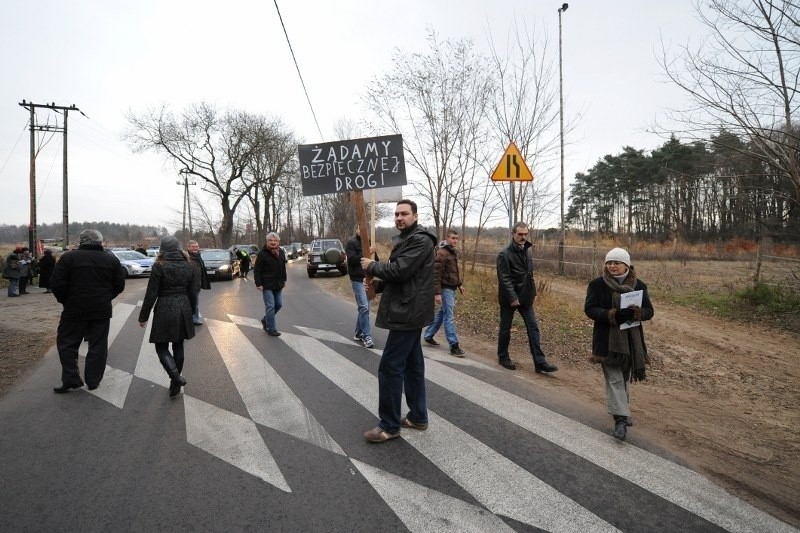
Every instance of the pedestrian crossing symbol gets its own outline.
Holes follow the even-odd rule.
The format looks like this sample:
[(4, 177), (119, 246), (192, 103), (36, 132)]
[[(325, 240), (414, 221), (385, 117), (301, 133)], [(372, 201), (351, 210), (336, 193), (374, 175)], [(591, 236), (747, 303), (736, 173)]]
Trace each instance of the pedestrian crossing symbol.
[(496, 182), (501, 181), (533, 181), (533, 176), (523, 157), (513, 140), (509, 145), (491, 176), (491, 180)]

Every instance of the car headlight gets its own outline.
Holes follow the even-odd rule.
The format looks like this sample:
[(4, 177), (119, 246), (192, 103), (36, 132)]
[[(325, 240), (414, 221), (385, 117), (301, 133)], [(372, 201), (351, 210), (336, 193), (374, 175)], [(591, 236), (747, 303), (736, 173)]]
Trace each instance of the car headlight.
[(225, 271), (229, 270), (230, 266), (231, 265), (226, 264), (225, 265), (221, 265), (219, 268), (220, 271)]

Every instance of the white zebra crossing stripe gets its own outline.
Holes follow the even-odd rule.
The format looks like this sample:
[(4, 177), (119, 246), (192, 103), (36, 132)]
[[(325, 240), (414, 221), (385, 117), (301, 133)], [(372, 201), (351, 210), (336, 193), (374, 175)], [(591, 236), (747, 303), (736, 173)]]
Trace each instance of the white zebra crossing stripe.
[(184, 401), (187, 441), (191, 444), (257, 477), (286, 492), (292, 492), (253, 421), (189, 396), (184, 396)]
[(543, 438), (695, 514), (732, 532), (764, 532), (795, 531), (790, 526), (730, 495), (695, 472), (629, 444), (622, 444), (611, 437), (501, 389), (437, 363), (429, 362), (426, 367), (426, 379)]
[(439, 533), (444, 532), (495, 532), (514, 531), (498, 517), (482, 508), (452, 497), (379, 469), (375, 468), (355, 459), (350, 460), (411, 532)]
[(155, 351), (154, 344), (149, 343), (150, 332), (152, 328), (152, 319), (146, 323), (145, 330), (140, 349), (134, 374), (135, 376), (165, 387), (169, 385), (169, 379), (161, 364)]
[(86, 391), (110, 403), (120, 409), (123, 408), (133, 377), (130, 373), (107, 366), (100, 386), (93, 391)]
[[(521, 522), (550, 531), (576, 532), (583, 531), (618, 531), (614, 527), (546, 484), (514, 463), (429, 410), (429, 420), (437, 429), (432, 432), (404, 432), (404, 439), (492, 512), (510, 517)], [(376, 377), (349, 361), (317, 340), (308, 337), (284, 333), (280, 338), (302, 357), (345, 392), (367, 409), (374, 410), (378, 404)]]
[(236, 386), (252, 420), (258, 423), (294, 436), (324, 449), (344, 456), (343, 451), (318, 422), (275, 371), (235, 324), (209, 319), (205, 320), (212, 338)]
[(321, 340), (324, 340), (342, 343), (353, 344), (353, 341), (335, 332), (308, 327), (298, 326), (293, 326), (311, 337)]

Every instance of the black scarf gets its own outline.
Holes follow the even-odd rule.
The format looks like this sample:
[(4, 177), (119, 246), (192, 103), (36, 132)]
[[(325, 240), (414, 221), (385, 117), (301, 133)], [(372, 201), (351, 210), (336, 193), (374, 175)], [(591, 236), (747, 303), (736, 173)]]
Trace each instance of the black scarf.
[[(604, 364), (621, 368), (626, 381), (642, 381), (646, 379), (645, 367), (649, 360), (644, 344), (641, 325), (623, 330), (616, 326), (612, 325), (609, 332), (609, 345), (608, 356), (604, 362)], [(604, 282), (611, 289), (613, 306), (615, 310), (619, 310), (621, 294), (633, 291), (637, 280), (636, 274), (633, 267), (629, 267), (628, 274), (621, 283), (605, 269), (603, 275)], [(637, 309), (636, 316), (641, 316)]]

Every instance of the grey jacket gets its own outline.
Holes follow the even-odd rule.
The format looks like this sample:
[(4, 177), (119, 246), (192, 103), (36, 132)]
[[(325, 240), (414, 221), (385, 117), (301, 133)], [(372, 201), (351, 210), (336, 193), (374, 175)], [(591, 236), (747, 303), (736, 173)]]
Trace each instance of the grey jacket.
[(411, 331), (422, 328), (433, 321), (434, 313), (434, 263), (436, 236), (417, 224), (393, 237), (393, 247), (388, 262), (374, 262), (369, 265), (367, 273), (379, 279), (376, 289), (382, 294), (375, 322), (376, 326), (385, 329), (403, 331)]

